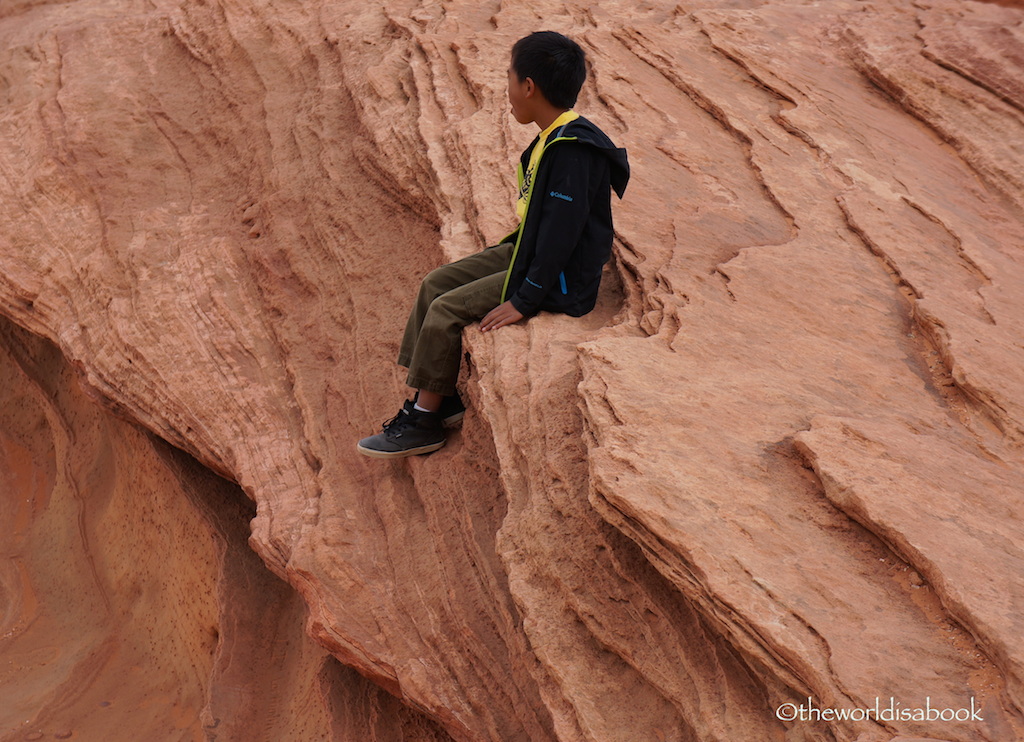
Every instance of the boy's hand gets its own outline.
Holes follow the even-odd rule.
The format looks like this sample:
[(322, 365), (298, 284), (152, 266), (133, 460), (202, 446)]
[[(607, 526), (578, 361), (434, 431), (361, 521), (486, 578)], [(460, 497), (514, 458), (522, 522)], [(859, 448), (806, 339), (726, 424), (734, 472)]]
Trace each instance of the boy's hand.
[(512, 305), (511, 301), (507, 301), (492, 309), (481, 321), (481, 331), (486, 332), (517, 322), (523, 318), (523, 315)]

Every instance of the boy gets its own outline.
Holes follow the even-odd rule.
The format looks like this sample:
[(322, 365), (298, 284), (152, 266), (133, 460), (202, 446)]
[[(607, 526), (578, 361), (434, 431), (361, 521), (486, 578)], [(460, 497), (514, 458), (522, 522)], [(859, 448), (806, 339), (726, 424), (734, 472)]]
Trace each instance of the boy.
[(462, 358), (461, 330), (478, 319), (483, 333), (498, 329), (544, 310), (582, 317), (595, 306), (603, 264), (610, 258), (613, 233), (610, 190), (622, 197), (630, 174), (625, 150), (617, 148), (602, 131), (572, 110), (586, 76), (584, 51), (572, 40), (555, 32), (536, 32), (518, 41), (513, 47), (508, 79), (508, 96), (514, 118), (521, 124), (535, 123), (542, 131), (522, 155), (519, 170), (518, 228), (498, 245), (433, 271), (423, 280), (406, 328), (397, 362), (410, 370), (406, 383), (418, 392), (378, 434), (361, 440), (357, 447), (363, 455), (392, 458), (432, 452), (445, 444), (444, 425), (456, 422), (465, 410), (454, 389)]

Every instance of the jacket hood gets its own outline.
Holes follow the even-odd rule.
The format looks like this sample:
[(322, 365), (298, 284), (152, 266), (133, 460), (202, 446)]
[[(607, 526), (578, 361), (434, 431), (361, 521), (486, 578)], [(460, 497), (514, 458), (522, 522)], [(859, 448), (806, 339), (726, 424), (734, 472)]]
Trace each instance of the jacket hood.
[(630, 175), (626, 149), (617, 147), (605, 133), (585, 117), (581, 116), (566, 125), (559, 136), (574, 138), (581, 142), (598, 148), (608, 157), (610, 165), (610, 179), (613, 190), (620, 199), (623, 197)]

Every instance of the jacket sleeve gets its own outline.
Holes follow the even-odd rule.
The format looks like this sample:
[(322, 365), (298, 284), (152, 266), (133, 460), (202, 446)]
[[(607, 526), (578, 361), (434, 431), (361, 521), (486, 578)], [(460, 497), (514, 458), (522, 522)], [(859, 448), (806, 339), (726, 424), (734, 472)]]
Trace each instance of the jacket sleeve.
[(551, 147), (549, 151), (544, 153), (541, 165), (546, 172), (546, 178), (538, 179), (526, 219), (539, 219), (536, 235), (534, 257), (527, 270), (525, 279), (510, 300), (514, 307), (526, 317), (536, 313), (546, 295), (553, 290), (559, 290), (559, 277), (577, 244), (589, 218), (592, 183), (592, 172), (595, 167), (594, 154), (590, 146), (573, 142), (563, 142)]

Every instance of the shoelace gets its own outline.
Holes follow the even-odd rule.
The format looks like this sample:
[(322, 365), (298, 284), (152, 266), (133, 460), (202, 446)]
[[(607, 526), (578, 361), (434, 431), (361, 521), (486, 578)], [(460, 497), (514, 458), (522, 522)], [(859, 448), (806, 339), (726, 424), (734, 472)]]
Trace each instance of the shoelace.
[(407, 411), (403, 408), (395, 416), (384, 423), (382, 427), (382, 434), (400, 438), (405, 428), (410, 427), (413, 423), (411, 417)]

